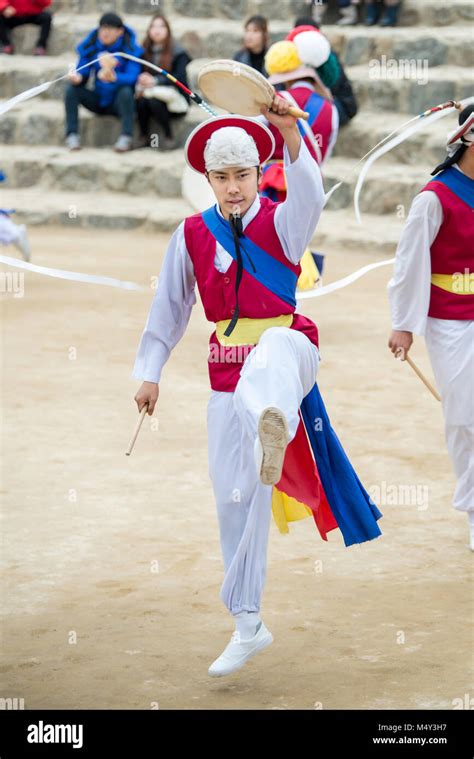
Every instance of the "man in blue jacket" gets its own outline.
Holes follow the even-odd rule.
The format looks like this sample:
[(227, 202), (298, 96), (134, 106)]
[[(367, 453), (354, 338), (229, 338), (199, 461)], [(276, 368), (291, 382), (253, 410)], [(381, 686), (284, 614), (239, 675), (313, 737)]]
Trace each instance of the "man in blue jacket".
[[(114, 146), (116, 153), (131, 150), (135, 109), (134, 94), (134, 87), (141, 70), (141, 64), (125, 58), (114, 58), (115, 67), (105, 66), (97, 62), (79, 73), (74, 72), (69, 76), (70, 82), (65, 94), (66, 120), (66, 144), (71, 151), (80, 149), (78, 113), (80, 103), (90, 111), (102, 115), (115, 115), (120, 117), (122, 126), (120, 135)], [(123, 23), (122, 19), (115, 13), (109, 12), (102, 15), (99, 22), (99, 27), (93, 30), (76, 48), (79, 55), (77, 69), (105, 53), (123, 52), (139, 57), (143, 52), (141, 47), (137, 44), (135, 32)], [(85, 87), (92, 71), (94, 81), (92, 90)]]

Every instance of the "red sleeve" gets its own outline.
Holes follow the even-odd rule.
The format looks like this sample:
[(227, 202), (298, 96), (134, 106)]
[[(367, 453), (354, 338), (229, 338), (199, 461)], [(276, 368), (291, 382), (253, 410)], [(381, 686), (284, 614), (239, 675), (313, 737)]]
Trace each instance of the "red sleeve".
[[(51, 5), (52, 0), (30, 0), (30, 9), (28, 10), (28, 14), (34, 14), (42, 11)], [(0, 0), (0, 3), (4, 1)], [(8, 6), (8, 1), (7, 4)]]
[(9, 1), (10, 0), (0, 0), (0, 12), (4, 12), (2, 11), (10, 4)]

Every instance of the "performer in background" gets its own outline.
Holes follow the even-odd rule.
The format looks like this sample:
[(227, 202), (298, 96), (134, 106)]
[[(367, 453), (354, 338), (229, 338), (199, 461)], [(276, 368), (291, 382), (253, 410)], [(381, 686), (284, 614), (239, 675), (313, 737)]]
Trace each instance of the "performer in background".
[(456, 510), (467, 512), (470, 526), (470, 547), (474, 549), (474, 104), (460, 112), (458, 126), (448, 138), (448, 158), (431, 173), (434, 177), (414, 199), (397, 249), (394, 274), (388, 286), (392, 320), (392, 330), (388, 346), (396, 356), (401, 349), (406, 355), (413, 343), (413, 333), (424, 336), (442, 401), (447, 448), (453, 464), (457, 480), (453, 504)]
[[(291, 34), (291, 38), (274, 44), (269, 48), (265, 60), (270, 82), (274, 85), (285, 87), (278, 93), (303, 110), (309, 112), (308, 122), (302, 119), (298, 121), (298, 128), (314, 160), (321, 166), (330, 156), (337, 138), (339, 121), (339, 114), (330, 91), (321, 81), (316, 71), (316, 67), (321, 67), (328, 59), (331, 53), (330, 44), (324, 35), (312, 27), (302, 26), (294, 29)], [(264, 167), (260, 188), (260, 194), (280, 202), (286, 198), (286, 183), (283, 162), (283, 142), (278, 132), (270, 123), (270, 129), (274, 135), (276, 145), (274, 153)], [(307, 248), (301, 260), (302, 271), (298, 281), (298, 290), (307, 290), (321, 284), (324, 265), (324, 255)]]

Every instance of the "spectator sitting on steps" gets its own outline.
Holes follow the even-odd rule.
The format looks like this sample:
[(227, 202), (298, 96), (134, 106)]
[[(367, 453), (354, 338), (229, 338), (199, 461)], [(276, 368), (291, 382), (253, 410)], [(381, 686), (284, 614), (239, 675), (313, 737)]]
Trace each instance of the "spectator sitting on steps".
[(398, 0), (382, 0), (379, 2), (375, 0), (370, 1), (366, 0), (366, 15), (364, 23), (368, 26), (374, 25), (378, 22), (380, 26), (386, 27), (395, 26), (398, 20), (398, 16), (401, 4)]
[[(142, 72), (138, 78), (135, 91), (137, 111), (141, 134), (140, 147), (150, 147), (149, 123), (152, 117), (163, 128), (164, 134), (163, 149), (172, 149), (176, 147), (172, 131), (172, 120), (185, 116), (189, 108), (190, 100), (189, 96), (172, 83), (164, 74), (158, 74), (144, 65)], [(163, 14), (159, 13), (152, 16), (143, 44), (144, 52), (142, 57), (151, 63), (164, 69), (188, 88), (186, 68), (191, 59), (186, 50), (174, 41), (169, 23)]]
[[(381, 27), (387, 27), (396, 26), (401, 4), (401, 0), (366, 0), (366, 13), (364, 21), (365, 25), (370, 26), (375, 25), (378, 21)], [(359, 13), (358, 8), (361, 4), (361, 0), (337, 0), (337, 5), (340, 11), (341, 16), (337, 23), (340, 26), (350, 26), (357, 25), (359, 18)], [(327, 0), (305, 0), (305, 3), (312, 6), (312, 18), (319, 26), (322, 22), (327, 6)]]
[(45, 10), (51, 4), (51, 0), (0, 0), (0, 52), (4, 54), (14, 55), (14, 48), (10, 38), (10, 32), (12, 29), (25, 24), (32, 24), (40, 26), (39, 36), (35, 47), (33, 51), (33, 55), (45, 55), (52, 21), (52, 14)]
[[(121, 133), (113, 148), (117, 152), (124, 152), (131, 149), (133, 132), (135, 106), (134, 97), (134, 87), (142, 65), (126, 58), (116, 58), (106, 53), (123, 52), (140, 57), (143, 49), (137, 44), (135, 32), (129, 27), (124, 25), (121, 18), (116, 13), (108, 12), (101, 17), (98, 28), (94, 29), (76, 48), (79, 55), (77, 69), (102, 55), (104, 59), (78, 73), (74, 72), (69, 75), (70, 83), (65, 94), (66, 122), (66, 144), (71, 151), (80, 149), (78, 113), (80, 103), (89, 110), (100, 115), (115, 115), (121, 119)], [(94, 75), (94, 89), (89, 89), (85, 86), (92, 71)]]
[(244, 47), (235, 54), (233, 59), (250, 66), (264, 75), (267, 76), (264, 64), (265, 56), (269, 46), (269, 36), (267, 19), (263, 16), (259, 15), (254, 15), (246, 21), (244, 29)]

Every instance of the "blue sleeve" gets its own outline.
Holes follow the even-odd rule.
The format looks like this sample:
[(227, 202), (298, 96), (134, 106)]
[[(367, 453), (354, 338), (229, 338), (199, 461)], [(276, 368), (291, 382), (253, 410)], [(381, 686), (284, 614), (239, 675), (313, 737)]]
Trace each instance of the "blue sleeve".
[[(76, 70), (80, 68), (81, 66), (86, 65), (89, 61), (89, 57), (84, 54), (83, 42), (77, 46), (76, 51), (78, 52), (79, 56), (76, 66)], [(90, 73), (90, 66), (82, 71), (78, 72), (82, 75), (84, 81), (88, 80)]]

